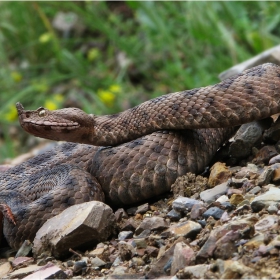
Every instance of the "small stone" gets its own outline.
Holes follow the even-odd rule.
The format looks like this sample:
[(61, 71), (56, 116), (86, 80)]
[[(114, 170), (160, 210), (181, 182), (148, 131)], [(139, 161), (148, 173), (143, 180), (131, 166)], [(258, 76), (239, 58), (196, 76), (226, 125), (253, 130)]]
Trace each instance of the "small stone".
[(146, 250), (145, 248), (145, 254), (146, 252), (149, 256), (153, 257), (157, 257), (158, 255), (159, 249), (153, 246), (147, 246)]
[(227, 182), (223, 183), (214, 187), (215, 188), (205, 190), (200, 193), (200, 197), (204, 202), (208, 203), (208, 204), (213, 202), (222, 195), (226, 194), (227, 191), (229, 187)]
[(171, 266), (171, 276), (175, 275), (178, 271), (178, 270), (182, 269), (186, 266), (191, 265), (193, 265), (195, 260), (195, 253), (193, 250), (193, 249), (183, 242), (178, 242), (175, 247), (173, 256), (173, 260)]
[(163, 269), (166, 274), (169, 274), (170, 272), (173, 260), (173, 257), (170, 257), (166, 264), (164, 265)]
[(114, 261), (112, 265), (114, 267), (115, 267), (119, 266), (122, 261), (120, 257), (117, 257)]
[(275, 215), (270, 215), (268, 216), (267, 216), (256, 223), (255, 226), (254, 225), (256, 231), (267, 231), (275, 225), (278, 225), (279, 217)]
[(230, 202), (231, 204), (236, 206), (237, 205), (241, 203), (244, 199), (243, 195), (239, 194), (233, 194), (230, 199)]
[(255, 186), (254, 188), (249, 191), (249, 193), (254, 194), (254, 195), (260, 192), (261, 191), (261, 187), (259, 186)]
[(92, 259), (91, 258), (90, 262), (93, 268), (94, 267), (101, 267), (106, 265), (106, 263), (104, 261), (97, 257), (96, 257)]
[(8, 262), (6, 262), (0, 265), (0, 278), (3, 279), (5, 275), (6, 276), (12, 269), (12, 267), (10, 263)]
[(200, 232), (202, 228), (200, 224), (190, 220), (188, 221), (183, 223), (179, 223), (172, 226), (167, 230), (169, 232), (176, 237), (178, 237), (182, 236), (186, 238), (189, 238), (194, 239), (199, 232)]
[[(278, 168), (274, 170), (273, 179), (272, 177), (272, 182), (276, 184), (280, 182), (280, 168)], [(280, 155), (279, 156), (280, 158)]]
[(128, 216), (124, 209), (122, 208), (118, 208), (120, 209), (116, 209), (118, 210), (114, 213), (116, 218), (116, 221), (119, 222), (124, 218), (126, 218), (127, 220)]
[(32, 249), (32, 244), (29, 240), (25, 240), (18, 251), (15, 257), (15, 258), (19, 257), (23, 257), (27, 256)]
[(87, 267), (87, 263), (84, 261), (79, 261), (75, 262), (73, 269), (73, 273), (76, 275), (81, 274), (84, 272)]
[(221, 207), (226, 210), (228, 211), (232, 211), (235, 207), (228, 201), (221, 203)]
[(268, 164), (271, 165), (276, 163), (280, 163), (280, 154), (277, 155), (271, 158)]
[(137, 266), (144, 266), (145, 264), (145, 263), (142, 258), (136, 257), (134, 257), (131, 259), (132, 263), (133, 263)]
[(146, 203), (145, 204), (138, 206), (136, 212), (134, 213), (138, 214), (142, 214), (146, 213), (149, 209), (149, 205), (150, 204)]
[(280, 189), (272, 186), (274, 186), (275, 185), (271, 185), (271, 186), (267, 192), (256, 197), (251, 203), (252, 210), (255, 212), (258, 212), (264, 208), (266, 208), (270, 206), (272, 204), (274, 205), (280, 202)]
[(223, 195), (221, 196), (215, 201), (221, 203), (228, 202), (229, 200), (228, 196), (227, 195)]
[(230, 171), (226, 165), (224, 164), (226, 163), (217, 162), (212, 166), (210, 170), (211, 170), (210, 175), (208, 180), (208, 184), (210, 187), (214, 187), (227, 181), (231, 176), (232, 175)]
[(139, 249), (144, 248), (144, 250), (147, 246), (147, 243), (145, 239), (146, 238), (136, 238), (133, 240), (135, 243), (137, 248)]
[(147, 229), (146, 229), (139, 234), (140, 235), (135, 236), (135, 238), (146, 238), (150, 236), (151, 230)]
[(118, 240), (122, 240), (120, 241), (131, 238), (133, 237), (133, 232), (131, 231), (121, 231), (118, 235)]
[(176, 275), (179, 279), (206, 279), (205, 274), (209, 269), (210, 271), (210, 265), (206, 264), (199, 264), (201, 265), (190, 266), (186, 266), (183, 270), (179, 271)]
[(97, 248), (95, 249), (91, 251), (90, 251), (88, 255), (93, 257), (100, 256), (104, 253), (104, 248)]
[(269, 214), (276, 214), (278, 211), (278, 207), (274, 204), (272, 204), (268, 206), (267, 210)]
[(256, 184), (260, 186), (264, 186), (270, 183), (271, 182), (274, 175), (274, 171), (275, 172), (273, 168), (269, 167), (267, 169), (266, 167), (262, 173), (261, 173), (256, 182)]
[(138, 207), (132, 207), (128, 209), (127, 210), (127, 214), (130, 216), (132, 216), (136, 214), (137, 208)]
[(145, 218), (136, 230), (135, 232), (137, 235), (141, 233), (143, 230), (148, 229), (154, 231), (160, 230), (164, 230), (164, 229), (168, 228), (169, 224), (164, 218), (160, 217), (157, 217), (156, 216), (149, 218)]
[(181, 213), (173, 209), (171, 211), (167, 213), (167, 217), (171, 219), (172, 221), (176, 221), (180, 220), (182, 216), (181, 217)]
[(204, 212), (202, 216), (206, 219), (210, 217), (211, 216), (215, 219), (217, 220), (221, 218), (221, 217), (224, 212), (225, 211), (217, 207), (213, 207), (209, 208), (206, 212)]
[(261, 247), (259, 246), (264, 244), (264, 241), (265, 237), (263, 233), (257, 233), (256, 235), (247, 242), (244, 244), (244, 248), (249, 249), (247, 250), (254, 249)]
[(66, 279), (67, 277), (67, 276), (64, 271), (63, 271), (57, 266), (52, 263), (49, 263), (42, 267), (41, 267), (33, 273), (23, 278), (24, 279)]
[(127, 220), (126, 221), (121, 227), (121, 230), (124, 231), (132, 231), (134, 232), (137, 227), (137, 224), (132, 217)]
[(197, 204), (193, 205), (193, 206), (191, 210), (190, 217), (192, 220), (196, 220), (197, 218), (201, 217), (201, 215), (208, 209), (202, 205), (204, 204)]
[(136, 254), (136, 251), (134, 247), (130, 244), (124, 241), (120, 241), (118, 244), (119, 254), (120, 258), (122, 261), (129, 260)]
[(20, 266), (25, 265), (25, 266), (35, 261), (34, 260), (34, 259), (30, 257), (18, 257), (14, 259), (11, 263), (13, 267), (14, 268), (18, 266)]
[(261, 163), (268, 164), (269, 160), (277, 155), (279, 155), (278, 154), (274, 146), (267, 145), (263, 147), (262, 147), (256, 155), (253, 161), (254, 163), (259, 164)]
[(122, 275), (126, 273), (127, 269), (126, 267), (119, 266), (115, 268), (113, 272), (114, 275)]
[(179, 197), (173, 201), (172, 206), (173, 209), (180, 212), (186, 212), (191, 210), (194, 204), (201, 204), (201, 201), (200, 201), (186, 197), (183, 197), (181, 196)]

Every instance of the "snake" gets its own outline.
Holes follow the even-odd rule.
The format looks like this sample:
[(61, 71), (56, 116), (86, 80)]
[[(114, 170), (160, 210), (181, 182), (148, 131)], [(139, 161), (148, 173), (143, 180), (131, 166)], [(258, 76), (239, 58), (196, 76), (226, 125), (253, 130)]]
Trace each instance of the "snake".
[(25, 131), (35, 136), (58, 141), (66, 141), (0, 174), (0, 207), (3, 223), (3, 233), (9, 245), (17, 250), (25, 240), (33, 240), (38, 230), (46, 221), (72, 205), (94, 200), (104, 201), (110, 205), (121, 206), (136, 204), (169, 191), (176, 179), (188, 172), (199, 173), (208, 165), (221, 145), (230, 138), (241, 124), (266, 118), (280, 112), (280, 67), (274, 64), (267, 63), (252, 68), (214, 85), (167, 94), (144, 102), (137, 106), (116, 114), (100, 116), (88, 114), (77, 108), (66, 108), (52, 111), (42, 107), (35, 110), (25, 110), (21, 103), (16, 104), (20, 124)]

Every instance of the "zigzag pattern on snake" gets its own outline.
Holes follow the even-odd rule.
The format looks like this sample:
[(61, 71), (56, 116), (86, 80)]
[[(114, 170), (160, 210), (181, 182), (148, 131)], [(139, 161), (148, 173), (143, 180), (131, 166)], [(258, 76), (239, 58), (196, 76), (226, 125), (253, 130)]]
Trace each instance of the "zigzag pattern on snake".
[[(213, 86), (170, 94), (145, 102), (136, 107), (115, 115), (98, 117), (93, 115), (88, 115), (76, 108), (70, 108), (53, 111), (41, 108), (35, 111), (25, 111), (21, 104), (17, 104), (20, 122), (23, 128), (33, 135), (55, 140), (63, 140), (85, 144), (66, 143), (7, 171), (0, 176), (1, 186), (0, 203), (10, 206), (16, 221), (16, 226), (4, 217), (4, 235), (12, 247), (18, 248), (25, 239), (33, 240), (36, 232), (45, 221), (71, 205), (92, 200), (104, 200), (103, 189), (106, 201), (118, 205), (136, 203), (168, 191), (178, 176), (191, 172), (197, 173), (203, 170), (223, 142), (231, 136), (237, 125), (267, 117), (280, 111), (280, 68), (272, 64), (265, 64), (248, 70), (241, 74)], [(119, 145), (115, 147), (100, 147), (91, 145)]]

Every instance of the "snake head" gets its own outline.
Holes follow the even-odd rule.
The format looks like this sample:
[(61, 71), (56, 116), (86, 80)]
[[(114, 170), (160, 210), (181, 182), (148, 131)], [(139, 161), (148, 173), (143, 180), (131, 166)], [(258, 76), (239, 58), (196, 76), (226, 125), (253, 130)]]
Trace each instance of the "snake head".
[(88, 144), (91, 143), (89, 139), (94, 130), (94, 115), (90, 115), (77, 108), (68, 108), (57, 110), (52, 111), (42, 107), (40, 107), (36, 110), (25, 110), (21, 103), (17, 103), (16, 106), (18, 113), (19, 121), (23, 129), (29, 133), (35, 136), (52, 140), (65, 141), (72, 142), (76, 142)]

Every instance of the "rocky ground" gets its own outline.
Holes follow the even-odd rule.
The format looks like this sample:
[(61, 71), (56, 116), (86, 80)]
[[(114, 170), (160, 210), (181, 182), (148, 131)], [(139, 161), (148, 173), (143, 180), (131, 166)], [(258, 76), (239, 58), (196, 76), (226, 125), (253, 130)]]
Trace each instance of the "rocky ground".
[[(280, 278), (280, 187), (280, 125), (276, 115), (273, 119), (246, 125), (231, 142), (220, 150), (210, 169), (200, 176), (189, 173), (177, 179), (170, 192), (162, 197), (139, 206), (126, 209), (113, 209), (100, 202), (91, 202), (71, 207), (49, 221), (39, 230), (33, 244), (26, 242), (17, 255), (9, 249), (1, 250), (0, 279), (39, 279), (52, 278), (89, 279), (93, 278), (112, 279), (142, 279), (146, 278), (191, 279), (207, 278), (216, 279)], [(99, 241), (97, 245), (90, 242), (92, 238)], [(65, 225), (66, 217), (70, 218)], [(79, 244), (82, 248), (76, 249)]]

